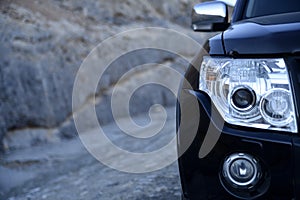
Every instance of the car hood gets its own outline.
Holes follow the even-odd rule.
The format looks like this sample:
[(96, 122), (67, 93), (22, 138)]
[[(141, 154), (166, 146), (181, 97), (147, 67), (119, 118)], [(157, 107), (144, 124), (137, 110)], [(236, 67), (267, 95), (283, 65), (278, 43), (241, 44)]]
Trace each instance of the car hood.
[[(226, 53), (233, 52), (237, 54), (245, 54), (249, 55), (258, 54), (300, 54), (300, 19), (296, 18), (291, 18), (293, 16), (283, 17), (280, 15), (275, 17), (264, 17), (248, 20), (243, 21), (239, 23), (232, 25), (228, 30), (223, 33), (224, 44), (224, 48), (226, 51)], [(293, 19), (293, 22), (289, 22)]]

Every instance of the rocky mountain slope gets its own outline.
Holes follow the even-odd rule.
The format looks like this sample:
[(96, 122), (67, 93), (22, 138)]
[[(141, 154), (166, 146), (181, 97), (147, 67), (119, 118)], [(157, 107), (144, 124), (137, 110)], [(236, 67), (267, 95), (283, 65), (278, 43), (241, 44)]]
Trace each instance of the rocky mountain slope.
[[(173, 0), (169, 1), (149, 0), (88, 0), (84, 1), (78, 0), (1, 0), (0, 5), (0, 122), (0, 141), (5, 151), (37, 145), (56, 141), (76, 135), (76, 131), (73, 123), (72, 96), (73, 85), (76, 74), (83, 61), (92, 49), (106, 39), (118, 33), (136, 28), (153, 27), (163, 27), (172, 29), (192, 36), (202, 42), (201, 35), (192, 35), (190, 28), (190, 12), (193, 4), (199, 2), (194, 0)], [(97, 97), (96, 108), (100, 123), (106, 123), (112, 120), (110, 107), (109, 109), (111, 89), (124, 73), (133, 68), (138, 64), (150, 63), (169, 64), (182, 73), (186, 67), (186, 62), (169, 53), (158, 53), (152, 50), (138, 53), (139, 62), (134, 62), (136, 57), (125, 57), (122, 63), (130, 63), (124, 67), (114, 68), (107, 71), (105, 82), (97, 91)], [(150, 106), (156, 103), (164, 105), (174, 105), (174, 97), (166, 88), (150, 86), (138, 91), (132, 103), (132, 114), (148, 111)], [(116, 46), (110, 47), (126, 49), (145, 41), (152, 43), (160, 43), (164, 40), (151, 39), (151, 33), (138, 35), (129, 42), (125, 40)], [(135, 77), (153, 77), (165, 76), (159, 70), (150, 70), (146, 67), (131, 74), (131, 79), (121, 85), (123, 87), (132, 87)], [(183, 54), (191, 59), (199, 49), (181, 44), (179, 40), (174, 46)], [(89, 99), (91, 94), (83, 94), (82, 109), (86, 105), (94, 105)], [(93, 75), (87, 73), (87, 78)]]

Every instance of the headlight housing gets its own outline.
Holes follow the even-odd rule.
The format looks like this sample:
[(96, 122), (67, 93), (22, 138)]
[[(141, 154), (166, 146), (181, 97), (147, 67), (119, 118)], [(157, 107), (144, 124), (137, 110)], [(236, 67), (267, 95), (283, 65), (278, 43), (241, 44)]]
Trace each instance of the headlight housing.
[(226, 122), (231, 124), (257, 128), (284, 131), (297, 133), (297, 127), (294, 102), (289, 78), (285, 63), (283, 59), (243, 59), (221, 58), (217, 58), (205, 56), (200, 69), (200, 74), (199, 89), (205, 92), (210, 96), (212, 101)]

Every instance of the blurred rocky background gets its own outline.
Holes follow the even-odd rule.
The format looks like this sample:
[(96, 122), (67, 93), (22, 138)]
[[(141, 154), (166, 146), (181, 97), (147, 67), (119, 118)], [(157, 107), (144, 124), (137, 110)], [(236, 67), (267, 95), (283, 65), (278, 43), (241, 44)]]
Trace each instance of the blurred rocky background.
[[(190, 27), (190, 16), (192, 5), (197, 4), (198, 0), (172, 0), (168, 1), (152, 0), (88, 0), (84, 1), (78, 0), (0, 0), (0, 114), (0, 136), (1, 150), (6, 151), (33, 146), (56, 141), (66, 138), (74, 137), (76, 133), (72, 118), (72, 89), (77, 70), (90, 51), (102, 41), (118, 33), (135, 28), (152, 27), (161, 27), (170, 28), (192, 36), (197, 40), (202, 42), (201, 35), (192, 34)], [(173, 62), (175, 67), (183, 72), (186, 65), (170, 54), (153, 52), (140, 53), (138, 63), (134, 63), (134, 57), (125, 58), (124, 63), (130, 63), (122, 68), (112, 68), (105, 77), (105, 86), (99, 90), (98, 96), (104, 98), (95, 106), (101, 123), (109, 123), (112, 119), (108, 106), (109, 94), (105, 94), (126, 71), (138, 64), (152, 62), (163, 64), (168, 61)], [(132, 115), (147, 111), (154, 102), (169, 106), (174, 104), (174, 96), (169, 95), (169, 91), (163, 88), (148, 87), (136, 94), (135, 102), (142, 101), (143, 103), (137, 103), (133, 106)], [(177, 46), (185, 56), (192, 58), (198, 49), (188, 48), (179, 42)], [(147, 40), (147, 34), (137, 38), (130, 44), (135, 45), (142, 40)], [(161, 76), (157, 71), (152, 72), (145, 68), (146, 76)], [(123, 43), (111, 48), (128, 48)], [(83, 103), (89, 104), (88, 95)], [(161, 40), (152, 40), (148, 42), (161, 42)], [(139, 75), (144, 72), (138, 71)]]
[[(180, 197), (180, 188), (176, 164), (163, 171), (130, 177), (126, 174), (117, 172), (101, 165), (86, 152), (76, 137), (77, 133), (74, 125), (72, 105), (72, 93), (75, 76), (82, 63), (93, 48), (106, 39), (118, 33), (136, 28), (153, 27), (162, 27), (171, 29), (190, 36), (201, 44), (207, 35), (192, 32), (190, 28), (190, 16), (193, 5), (200, 2), (196, 0), (84, 0), (0, 0), (0, 169), (0, 199), (146, 199), (175, 199)], [(171, 53), (145, 50), (126, 56), (113, 63), (107, 71), (97, 92), (96, 110), (100, 122), (113, 134), (119, 131), (110, 126), (112, 119), (110, 104), (111, 90), (123, 74), (138, 65), (149, 63), (167, 64), (183, 74), (189, 62)], [(151, 105), (160, 104), (174, 108), (176, 98), (168, 89), (156, 86), (145, 86), (136, 91), (129, 110), (134, 117), (148, 111)], [(146, 67), (131, 73), (131, 78), (122, 83), (123, 91), (136, 85), (135, 80), (148, 78), (165, 79), (168, 75), (157, 69), (153, 70)], [(144, 41), (163, 44), (167, 39), (158, 39), (151, 37), (150, 33), (145, 33), (111, 47), (125, 50)], [(173, 45), (180, 53), (191, 61), (199, 49), (177, 41)], [(167, 135), (161, 141), (168, 141), (174, 134), (174, 109), (168, 111), (171, 117), (167, 124)], [(91, 93), (83, 93), (82, 102), (78, 109), (94, 106), (91, 100)], [(139, 149), (144, 147), (129, 143), (124, 140), (124, 144)], [(137, 121), (148, 122), (142, 117), (137, 117)], [(94, 74), (86, 74), (88, 80)], [(88, 122), (86, 130), (92, 130)], [(153, 148), (158, 144), (152, 142)]]

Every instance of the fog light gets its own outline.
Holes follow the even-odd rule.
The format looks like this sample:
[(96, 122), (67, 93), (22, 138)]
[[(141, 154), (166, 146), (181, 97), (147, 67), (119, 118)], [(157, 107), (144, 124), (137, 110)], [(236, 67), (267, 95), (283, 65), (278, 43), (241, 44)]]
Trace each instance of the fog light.
[(245, 183), (249, 181), (253, 178), (254, 174), (254, 167), (248, 160), (242, 159), (238, 159), (234, 161), (233, 161), (230, 167), (230, 171), (229, 169), (231, 175), (234, 180), (240, 183)]
[(245, 188), (249, 188), (255, 186), (258, 182), (260, 178), (261, 174), (261, 169), (259, 164), (256, 159), (252, 156), (247, 154), (240, 153), (238, 154), (233, 154), (228, 157), (225, 161), (223, 165), (223, 172), (222, 172), (225, 179), (228, 183), (234, 187)]

